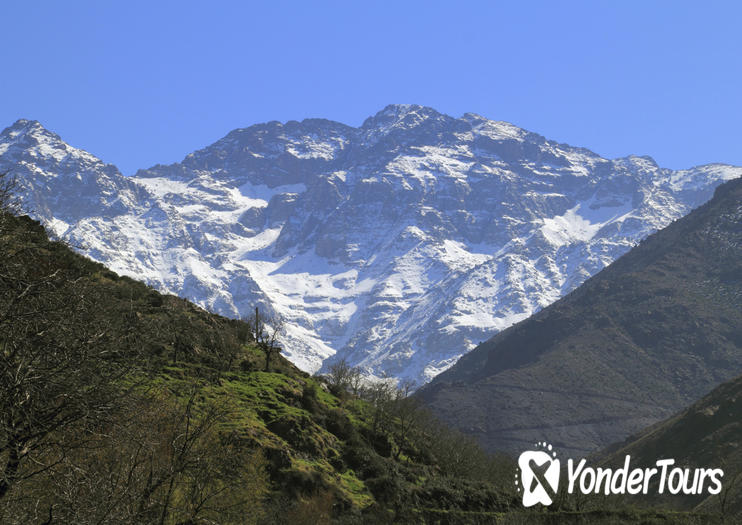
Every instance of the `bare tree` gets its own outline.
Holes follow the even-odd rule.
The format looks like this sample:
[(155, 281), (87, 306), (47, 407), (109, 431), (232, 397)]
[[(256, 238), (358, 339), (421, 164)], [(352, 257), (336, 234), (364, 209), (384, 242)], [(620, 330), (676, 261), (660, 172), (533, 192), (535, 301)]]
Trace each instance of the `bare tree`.
[(349, 392), (355, 396), (360, 396), (366, 384), (362, 370), (358, 367), (353, 367), (344, 359), (330, 365), (328, 373), (324, 375), (329, 386), (335, 395), (341, 396)]
[(395, 382), (390, 379), (383, 379), (383, 380), (371, 382), (364, 387), (363, 392), (363, 398), (367, 400), (373, 408), (372, 431), (377, 432), (387, 429), (391, 423), (392, 413), (391, 406), (395, 398), (396, 392)]
[(265, 372), (269, 371), (272, 357), (280, 354), (281, 349), (278, 343), (285, 330), (284, 320), (279, 316), (267, 317), (261, 314), (256, 306), (254, 315), (246, 321), (253, 328), (253, 338), (257, 345), (265, 355)]
[(6, 229), (9, 221), (13, 216), (17, 214), (20, 209), (20, 205), (17, 196), (17, 180), (7, 172), (2, 172), (0, 175), (0, 234)]
[(393, 434), (398, 445), (395, 457), (399, 458), (402, 450), (408, 447), (411, 441), (411, 436), (418, 427), (423, 418), (424, 413), (418, 401), (410, 397), (415, 385), (415, 381), (403, 381), (395, 390), (393, 400), (390, 404), (391, 414), (394, 419)]
[(0, 210), (14, 215), (20, 210), (20, 203), (17, 194), (18, 185), (15, 177), (6, 172), (2, 172), (0, 175)]
[(351, 367), (348, 382), (348, 388), (351, 393), (355, 396), (360, 396), (361, 393), (366, 383), (362, 370), (358, 367)]
[(350, 382), (351, 368), (347, 361), (344, 359), (331, 365), (328, 372), (325, 376), (329, 386), (335, 395), (340, 395), (348, 389)]

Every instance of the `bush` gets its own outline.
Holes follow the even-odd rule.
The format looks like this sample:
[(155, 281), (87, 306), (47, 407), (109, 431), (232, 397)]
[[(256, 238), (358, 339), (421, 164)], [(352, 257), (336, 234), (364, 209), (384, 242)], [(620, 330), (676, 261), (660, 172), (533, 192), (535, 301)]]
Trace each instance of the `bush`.
[(341, 409), (330, 409), (326, 415), (326, 428), (329, 431), (340, 439), (346, 441), (352, 439), (357, 435), (357, 431), (349, 419)]
[(327, 484), (319, 472), (312, 470), (290, 470), (285, 473), (284, 483), (287, 491), (295, 498), (305, 495), (315, 494), (319, 492), (323, 492), (328, 489)]
[(314, 383), (308, 382), (303, 389), (301, 400), (300, 400), (302, 408), (315, 415), (321, 412), (321, 407), (318, 400), (318, 396), (317, 387)]
[(396, 505), (400, 504), (403, 488), (398, 477), (390, 475), (383, 476), (366, 479), (365, 484), (377, 501), (383, 502), (389, 504)]
[(367, 433), (367, 438), (372, 447), (379, 455), (387, 458), (391, 457), (394, 449), (394, 445), (389, 435), (382, 432), (374, 432), (370, 430)]

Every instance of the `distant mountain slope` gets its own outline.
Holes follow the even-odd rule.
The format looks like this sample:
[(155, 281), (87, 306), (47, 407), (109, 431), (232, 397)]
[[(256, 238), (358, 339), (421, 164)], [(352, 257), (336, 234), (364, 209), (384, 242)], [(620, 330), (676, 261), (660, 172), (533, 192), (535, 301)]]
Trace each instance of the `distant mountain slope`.
[[(636, 465), (652, 465), (659, 458), (673, 458), (679, 466), (694, 468), (721, 468), (725, 471), (722, 480), (724, 490), (720, 496), (725, 500), (723, 509), (728, 516), (734, 515), (742, 516), (742, 376), (723, 384), (682, 412), (630, 438), (625, 442), (611, 447), (602, 453), (603, 464), (619, 464), (628, 453)], [(722, 503), (719, 497), (668, 497), (663, 498), (655, 497), (656, 503), (662, 503), (664, 507), (674, 506), (686, 509), (698, 506), (705, 511), (718, 512), (722, 511)]]
[(69, 146), (35, 121), (19, 121), (0, 134), (0, 171), (10, 170), (22, 183), (26, 207), (39, 219), (91, 257), (124, 274), (143, 279), (160, 290), (185, 297), (214, 312), (237, 318), (257, 303), (287, 318), (286, 355), (302, 369), (316, 371), (334, 355), (366, 368), (369, 373), (427, 381), (493, 333), (512, 325), (564, 295), (648, 235), (706, 201), (720, 182), (742, 175), (742, 169), (715, 164), (682, 171), (662, 169), (646, 156), (607, 160), (589, 151), (560, 144), (508, 124), (469, 114), (456, 119), (421, 106), (397, 105), (387, 107), (357, 128), (321, 119), (282, 123), (271, 122), (233, 131), (219, 141), (186, 157), (181, 163), (154, 167), (129, 178), (87, 153)]
[(734, 180), (719, 187), (711, 201), (652, 236), (563, 299), (478, 346), (419, 393), (437, 415), (480, 440), (488, 449), (515, 452), (543, 438), (575, 456), (592, 452), (673, 414), (702, 396), (714, 386), (742, 372), (742, 180)]

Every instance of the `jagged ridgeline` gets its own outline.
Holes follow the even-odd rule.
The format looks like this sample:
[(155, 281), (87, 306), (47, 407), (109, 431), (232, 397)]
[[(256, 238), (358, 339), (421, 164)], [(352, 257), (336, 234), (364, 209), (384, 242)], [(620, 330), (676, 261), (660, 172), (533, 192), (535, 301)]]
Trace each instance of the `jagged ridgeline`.
[(0, 169), (17, 176), (26, 209), (54, 232), (115, 272), (142, 280), (161, 291), (184, 297), (213, 312), (234, 318), (250, 314), (256, 305), (285, 318), (284, 355), (303, 370), (312, 372), (343, 359), (373, 374), (427, 382), (485, 339), (557, 300), (650, 234), (708, 200), (719, 183), (742, 175), (742, 168), (715, 164), (677, 171), (661, 168), (650, 157), (605, 158), (582, 148), (561, 144), (515, 126), (469, 113), (458, 119), (418, 105), (390, 105), (357, 127), (320, 119), (259, 124), (238, 130), (170, 165), (157, 165), (127, 177), (103, 160), (70, 145), (37, 122), (20, 120), (0, 133)]
[(684, 409), (721, 383), (742, 373), (742, 180), (736, 179), (719, 187), (709, 202), (650, 237), (566, 297), (480, 345), (422, 391), (421, 396), (438, 416), (479, 439), (488, 449), (518, 452), (539, 439), (549, 439), (558, 449), (574, 456), (587, 455)]

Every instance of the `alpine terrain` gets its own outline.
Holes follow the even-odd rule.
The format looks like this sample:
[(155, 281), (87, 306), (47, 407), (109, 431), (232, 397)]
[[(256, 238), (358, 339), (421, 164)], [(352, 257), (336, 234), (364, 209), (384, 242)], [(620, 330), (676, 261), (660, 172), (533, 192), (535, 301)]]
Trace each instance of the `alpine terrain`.
[(216, 143), (186, 156), (181, 163), (154, 166), (129, 177), (85, 151), (75, 149), (35, 121), (19, 120), (0, 134), (0, 172), (8, 172), (18, 180), (25, 209), (77, 249), (121, 274), (139, 278), (163, 292), (185, 297), (213, 312), (232, 317), (248, 316), (255, 306), (285, 320), (284, 355), (302, 369), (313, 372), (341, 358), (373, 375), (388, 375), (424, 383), (446, 369), (478, 343), (559, 299), (649, 235), (708, 200), (717, 184), (742, 175), (742, 168), (714, 164), (678, 171), (660, 168), (649, 156), (607, 160), (590, 151), (557, 143), (509, 124), (468, 113), (457, 119), (417, 105), (390, 105), (356, 128), (322, 119), (266, 123), (232, 131)]
[[(488, 340), (417, 392), (436, 414), (482, 442), (487, 449), (519, 452), (540, 439), (548, 439), (556, 448), (575, 457), (591, 453), (670, 416), (706, 395), (713, 387), (742, 373), (742, 178), (718, 187), (712, 200), (653, 235), (564, 298)], [(667, 434), (666, 439), (677, 439), (675, 452), (688, 445), (688, 431)], [(718, 425), (727, 422), (726, 409), (718, 414)], [(708, 442), (692, 445), (699, 449), (713, 444)], [(700, 425), (697, 418), (686, 421)]]

